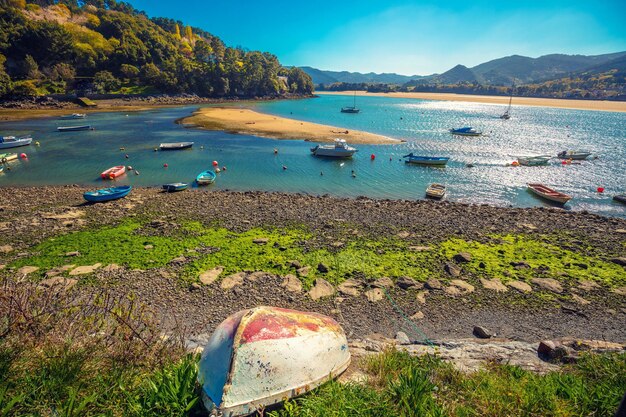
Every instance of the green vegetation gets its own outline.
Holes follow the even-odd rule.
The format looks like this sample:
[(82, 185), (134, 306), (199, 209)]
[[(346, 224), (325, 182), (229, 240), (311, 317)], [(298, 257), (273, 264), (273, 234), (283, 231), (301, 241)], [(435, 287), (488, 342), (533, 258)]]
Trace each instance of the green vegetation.
[(443, 256), (449, 258), (460, 252), (469, 252), (472, 256), (472, 261), (464, 267), (477, 274), (489, 277), (497, 277), (505, 281), (509, 278), (527, 280), (537, 276), (539, 272), (544, 277), (562, 280), (566, 278), (575, 281), (582, 279), (596, 281), (607, 285), (618, 286), (626, 284), (626, 277), (621, 266), (592, 256), (580, 254), (543, 241), (532, 239), (523, 235), (513, 235), (497, 236), (492, 236), (493, 243), (468, 242), (460, 239), (451, 239), (441, 244)]
[[(113, 0), (34, 0), (29, 2), (12, 1), (5, 7), (0, 8), (0, 97), (20, 97), (51, 93), (75, 92), (81, 95), (91, 91), (102, 93), (133, 93), (133, 86), (150, 92), (195, 93), (202, 96), (235, 97), (279, 96), (287, 93), (298, 94), (310, 94), (313, 90), (311, 79), (300, 68), (283, 68), (275, 55), (269, 53), (228, 47), (217, 37), (201, 29), (183, 25), (182, 22), (164, 18), (149, 18), (142, 12), (135, 10), (130, 4)], [(51, 88), (50, 81), (62, 83)], [(127, 86), (127, 90), (120, 90), (121, 85)]]

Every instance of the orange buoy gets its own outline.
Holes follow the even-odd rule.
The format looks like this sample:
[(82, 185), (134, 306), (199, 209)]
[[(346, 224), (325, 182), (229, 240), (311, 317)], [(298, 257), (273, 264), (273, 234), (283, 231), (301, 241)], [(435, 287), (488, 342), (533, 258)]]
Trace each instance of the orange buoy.
[(212, 164), (214, 167), (218, 166), (218, 162), (217, 161), (213, 161)]
[(376, 157), (375, 154), (371, 154), (370, 157), (371, 160), (375, 160)]
[(597, 190), (598, 193), (603, 193), (605, 189), (603, 188), (605, 187), (598, 187)]

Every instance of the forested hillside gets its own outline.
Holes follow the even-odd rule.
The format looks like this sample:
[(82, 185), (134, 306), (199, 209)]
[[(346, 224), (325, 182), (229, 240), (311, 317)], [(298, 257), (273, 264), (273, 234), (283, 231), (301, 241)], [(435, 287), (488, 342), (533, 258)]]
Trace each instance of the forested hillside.
[(312, 80), (300, 68), (283, 68), (276, 56), (266, 52), (253, 51), (226, 46), (220, 38), (198, 28), (186, 26), (181, 22), (166, 18), (148, 18), (143, 12), (135, 10), (130, 4), (113, 0), (0, 0), (0, 96), (9, 97), (29, 96), (41, 94), (74, 92), (81, 93), (191, 93), (211, 97), (247, 97), (278, 96), (286, 94), (310, 94), (313, 90)]

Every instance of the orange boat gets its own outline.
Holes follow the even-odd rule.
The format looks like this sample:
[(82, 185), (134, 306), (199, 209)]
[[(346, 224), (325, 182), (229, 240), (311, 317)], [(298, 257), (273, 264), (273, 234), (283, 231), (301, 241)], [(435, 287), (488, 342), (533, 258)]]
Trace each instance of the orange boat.
[(121, 176), (125, 174), (126, 170), (126, 166), (116, 166), (108, 169), (101, 173), (101, 178), (104, 179), (114, 179)]

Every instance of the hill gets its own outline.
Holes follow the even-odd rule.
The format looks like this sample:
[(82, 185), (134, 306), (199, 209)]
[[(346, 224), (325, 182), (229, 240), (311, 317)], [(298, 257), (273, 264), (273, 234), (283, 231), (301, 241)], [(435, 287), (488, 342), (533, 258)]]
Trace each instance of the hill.
[(172, 93), (195, 93), (202, 96), (215, 97), (233, 96), (238, 97), (279, 96), (286, 94), (310, 94), (313, 90), (313, 82), (300, 68), (284, 68), (276, 57), (269, 52), (251, 51), (227, 46), (220, 38), (202, 29), (185, 25), (181, 22), (166, 18), (150, 18), (127, 3), (110, 0), (40, 0), (26, 2), (22, 0), (5, 0), (0, 10), (0, 96), (10, 97), (29, 96), (41, 94), (75, 92), (120, 93), (124, 94), (161, 92)]
[(314, 84), (323, 84), (344, 83), (357, 84), (361, 83), (384, 84), (403, 84), (412, 80), (422, 78), (422, 76), (415, 75), (411, 76), (402, 75), (394, 73), (365, 73), (341, 71), (335, 71), (321, 70), (306, 66), (301, 67), (301, 69), (311, 77)]

